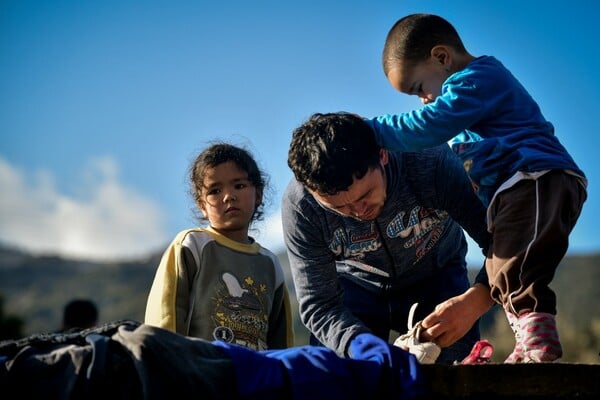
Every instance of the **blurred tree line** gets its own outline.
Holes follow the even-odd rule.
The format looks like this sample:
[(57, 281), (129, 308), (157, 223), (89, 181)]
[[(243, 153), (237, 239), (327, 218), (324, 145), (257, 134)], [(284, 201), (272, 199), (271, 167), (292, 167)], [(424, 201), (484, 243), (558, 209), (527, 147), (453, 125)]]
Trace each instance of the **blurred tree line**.
[[(63, 259), (52, 256), (37, 257), (14, 250), (0, 247), (0, 339), (18, 338), (36, 333), (59, 331), (64, 304), (74, 298), (86, 298), (95, 302), (99, 310), (98, 324), (122, 319), (143, 320), (147, 295), (160, 259), (160, 254), (151, 255), (147, 259), (127, 262), (100, 263)], [(558, 328), (564, 350), (563, 362), (600, 363), (600, 308), (598, 302), (600, 291), (600, 254), (579, 256), (567, 256), (561, 264), (552, 285), (558, 296)], [(493, 344), (495, 349), (493, 361), (500, 362), (511, 352), (514, 345), (514, 338), (500, 306), (495, 306), (481, 319), (481, 335)], [(300, 321), (287, 256), (283, 253), (278, 255), (284, 269), (292, 297), (292, 307), (297, 346), (308, 344), (308, 332)], [(478, 271), (470, 270), (473, 275)]]
[(18, 338), (23, 336), (23, 329), (25, 322), (23, 319), (15, 315), (10, 314), (6, 315), (4, 308), (4, 298), (0, 294), (0, 340)]

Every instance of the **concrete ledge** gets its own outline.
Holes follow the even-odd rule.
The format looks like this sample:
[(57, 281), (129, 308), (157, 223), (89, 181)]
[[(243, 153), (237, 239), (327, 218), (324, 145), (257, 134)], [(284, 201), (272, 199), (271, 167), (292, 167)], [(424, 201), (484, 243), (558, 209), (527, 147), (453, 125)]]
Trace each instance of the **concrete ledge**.
[(484, 399), (488, 400), (521, 399), (600, 399), (600, 365), (587, 364), (549, 363), (547, 364), (498, 364), (446, 366), (442, 365), (422, 365), (422, 371), (427, 392), (425, 396), (419, 399)]

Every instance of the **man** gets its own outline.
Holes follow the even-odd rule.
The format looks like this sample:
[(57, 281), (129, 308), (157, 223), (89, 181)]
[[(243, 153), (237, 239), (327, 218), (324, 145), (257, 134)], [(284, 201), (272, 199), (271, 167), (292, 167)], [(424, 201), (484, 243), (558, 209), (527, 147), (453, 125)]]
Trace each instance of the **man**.
[(348, 113), (314, 114), (294, 131), (287, 161), (295, 176), (283, 196), (283, 218), (284, 234), (302, 320), (312, 334), (311, 344), (316, 344), (315, 339), (345, 357), (353, 357), (349, 349), (357, 336), (387, 342), (391, 330), (402, 332), (406, 330), (409, 309), (416, 302), (415, 322), (422, 320), (421, 341), (433, 341), (443, 349), (436, 362), (450, 364), (466, 357), (479, 337), (478, 320), (492, 305), (485, 269), (480, 271), (473, 286), (469, 284), (465, 259), (467, 248), (463, 227), (485, 252), (489, 243), (485, 220), (485, 209), (475, 194), (462, 165), (446, 145), (416, 153), (391, 153), (377, 146), (373, 132), (361, 117)]

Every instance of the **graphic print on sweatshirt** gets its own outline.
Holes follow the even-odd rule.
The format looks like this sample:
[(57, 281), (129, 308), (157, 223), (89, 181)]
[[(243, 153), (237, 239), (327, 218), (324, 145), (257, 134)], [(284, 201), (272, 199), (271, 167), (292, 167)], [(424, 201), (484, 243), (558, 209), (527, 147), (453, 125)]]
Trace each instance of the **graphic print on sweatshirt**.
[(414, 247), (416, 256), (415, 263), (428, 254), (431, 249), (438, 243), (443, 231), (444, 222), (448, 217), (448, 212), (431, 208), (424, 208), (417, 206), (406, 216), (406, 211), (401, 211), (388, 225), (386, 229), (386, 234), (390, 239), (399, 238), (409, 239), (404, 242), (404, 248), (408, 249)]
[(242, 281), (229, 272), (225, 272), (221, 276), (223, 287), (218, 289), (214, 299), (215, 308), (212, 317), (213, 322), (216, 327), (213, 332), (214, 339), (236, 344), (257, 350), (263, 350), (267, 349), (266, 337), (268, 328), (267, 288), (265, 284), (255, 282), (252, 277), (246, 277)]
[[(414, 264), (427, 255), (432, 248), (437, 244), (442, 234), (445, 222), (449, 214), (445, 211), (416, 206), (408, 213), (404, 211), (399, 212), (388, 224), (385, 228), (385, 234), (388, 239), (403, 239), (403, 247), (407, 250), (414, 247), (415, 257)], [(367, 253), (375, 251), (382, 247), (381, 239), (375, 227), (375, 223), (373, 221), (370, 225), (370, 232), (363, 233), (348, 232), (343, 228), (338, 228), (334, 233), (329, 248), (335, 254), (358, 260), (364, 259)]]

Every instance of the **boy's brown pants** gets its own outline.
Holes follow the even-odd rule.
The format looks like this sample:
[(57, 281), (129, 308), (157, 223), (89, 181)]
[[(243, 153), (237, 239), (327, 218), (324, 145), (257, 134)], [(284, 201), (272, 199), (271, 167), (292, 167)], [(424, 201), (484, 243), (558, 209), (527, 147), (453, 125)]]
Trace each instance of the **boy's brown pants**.
[(569, 236), (581, 212), (582, 207), (587, 197), (586, 189), (578, 178), (563, 171), (551, 171), (534, 180), (527, 179), (520, 181), (506, 191), (499, 193), (490, 208), (492, 223), (492, 242), (486, 260), (486, 269), (490, 282), (492, 298), (503, 306), (505, 310), (518, 316), (527, 312), (542, 312), (556, 314), (556, 296), (549, 286), (554, 276), (555, 271), (567, 250)]

